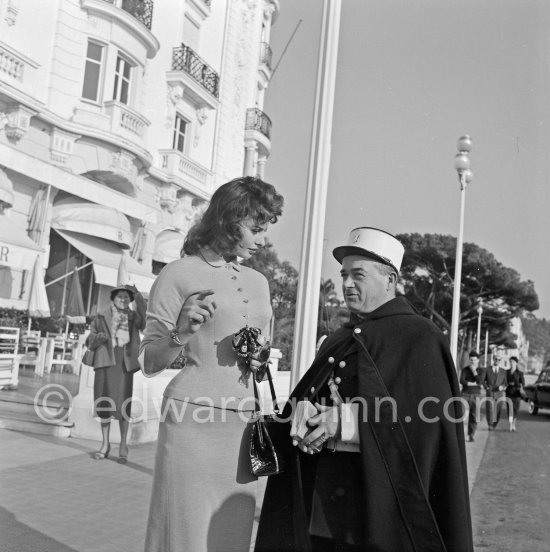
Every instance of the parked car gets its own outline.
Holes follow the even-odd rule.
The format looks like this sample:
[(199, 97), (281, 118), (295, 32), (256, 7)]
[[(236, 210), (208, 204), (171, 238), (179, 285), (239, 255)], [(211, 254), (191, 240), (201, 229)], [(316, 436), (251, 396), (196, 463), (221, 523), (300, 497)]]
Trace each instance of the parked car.
[(546, 409), (550, 409), (550, 368), (547, 367), (541, 371), (535, 383), (526, 385), (525, 388), (525, 396), (524, 398), (528, 404), (528, 410), (531, 415), (537, 415), (539, 408)]

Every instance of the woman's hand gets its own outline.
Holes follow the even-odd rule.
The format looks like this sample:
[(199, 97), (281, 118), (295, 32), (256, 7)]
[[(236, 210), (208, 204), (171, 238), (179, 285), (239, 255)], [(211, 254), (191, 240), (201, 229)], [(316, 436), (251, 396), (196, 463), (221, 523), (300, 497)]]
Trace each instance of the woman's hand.
[(301, 442), (299, 446), (302, 451), (311, 454), (319, 452), (326, 441), (330, 438), (337, 437), (340, 431), (340, 412), (338, 406), (326, 406), (316, 403), (315, 406), (317, 408), (318, 414), (308, 419), (307, 425), (314, 428)]
[(197, 332), (203, 324), (213, 317), (217, 307), (216, 303), (211, 296), (214, 294), (214, 290), (204, 290), (188, 297), (183, 306), (177, 321), (178, 334), (183, 334), (191, 335)]
[(98, 332), (96, 335), (96, 339), (99, 343), (104, 344), (109, 342), (109, 338), (106, 334), (102, 332)]

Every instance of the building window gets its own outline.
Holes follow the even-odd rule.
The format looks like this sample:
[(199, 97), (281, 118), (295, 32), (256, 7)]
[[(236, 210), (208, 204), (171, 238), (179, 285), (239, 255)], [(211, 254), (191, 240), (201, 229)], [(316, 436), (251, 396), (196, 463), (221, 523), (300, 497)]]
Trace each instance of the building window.
[(192, 19), (186, 15), (184, 18), (183, 27), (183, 35), (182, 42), (189, 46), (192, 50), (198, 51), (199, 47), (200, 31), (200, 26)]
[(177, 113), (175, 120), (172, 149), (184, 152), (185, 142), (185, 138), (187, 130), (188, 122), (184, 119)]
[(88, 44), (86, 59), (82, 95), (83, 98), (97, 102), (99, 99), (99, 95), (101, 74), (104, 52), (104, 47), (96, 43), (89, 41)]
[(114, 84), (113, 99), (125, 104), (129, 104), (129, 98), (131, 77), (132, 67), (129, 61), (119, 55), (117, 55)]

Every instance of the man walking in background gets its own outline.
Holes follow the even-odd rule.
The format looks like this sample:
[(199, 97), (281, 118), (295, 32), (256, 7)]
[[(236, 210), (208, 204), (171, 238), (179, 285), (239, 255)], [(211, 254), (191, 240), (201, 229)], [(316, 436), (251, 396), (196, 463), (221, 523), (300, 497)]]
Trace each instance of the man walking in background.
[(469, 355), (469, 364), (463, 368), (460, 377), (460, 383), (462, 386), (462, 396), (467, 401), (469, 409), (468, 424), (468, 431), (469, 441), (473, 443), (479, 415), (478, 411), (479, 407), (482, 387), (481, 380), (483, 373), (479, 367), (479, 354), (475, 351), (471, 351)]
[(486, 388), (486, 415), (489, 431), (495, 430), (500, 419), (504, 405), (506, 401), (505, 392), (507, 385), (507, 371), (501, 367), (501, 353), (499, 349), (495, 349), (492, 355), (491, 366), (485, 369), (481, 378), (481, 384)]

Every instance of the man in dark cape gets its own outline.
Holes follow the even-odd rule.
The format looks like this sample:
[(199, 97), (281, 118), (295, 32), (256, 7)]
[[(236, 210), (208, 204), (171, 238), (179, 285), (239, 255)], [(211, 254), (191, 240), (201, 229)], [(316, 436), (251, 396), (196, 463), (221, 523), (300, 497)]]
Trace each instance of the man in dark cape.
[(334, 255), (343, 264), (344, 296), (352, 315), (349, 323), (325, 340), (313, 364), (294, 390), (283, 412), (283, 417), (290, 416), (296, 401), (307, 399), (333, 407), (333, 398), (327, 384), (330, 377), (339, 383), (339, 391), (347, 404), (352, 400), (359, 403), (357, 452), (348, 452), (342, 447), (333, 451), (323, 447), (327, 436), (339, 441), (343, 420), (339, 420), (337, 432), (322, 419), (290, 456), (287, 471), (269, 478), (256, 540), (256, 552), (281, 551), (362, 550), (372, 552), (473, 552), (461, 401), (455, 369), (446, 338), (432, 322), (418, 315), (404, 298), (395, 296), (395, 284), (403, 253), (402, 245), (392, 236), (370, 227), (352, 230), (348, 245), (335, 249)]

